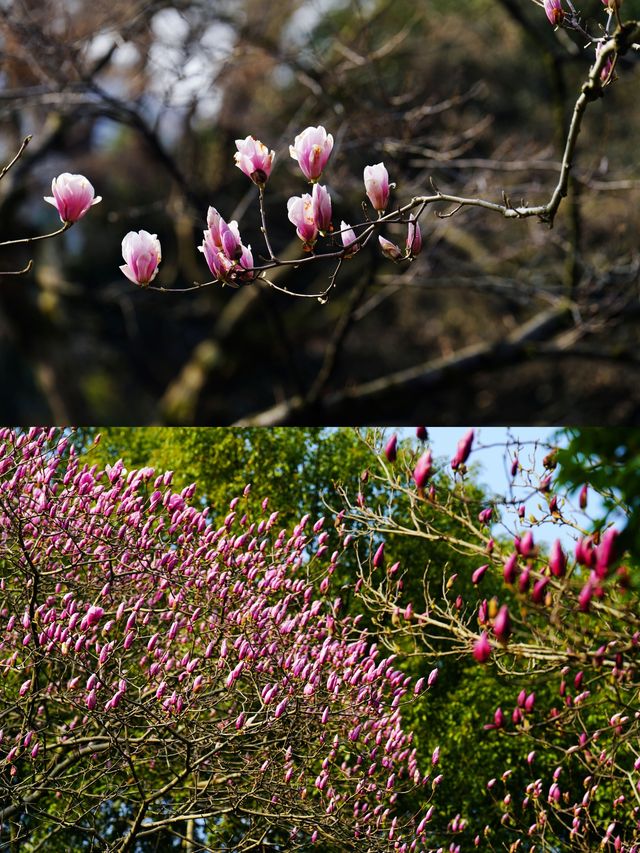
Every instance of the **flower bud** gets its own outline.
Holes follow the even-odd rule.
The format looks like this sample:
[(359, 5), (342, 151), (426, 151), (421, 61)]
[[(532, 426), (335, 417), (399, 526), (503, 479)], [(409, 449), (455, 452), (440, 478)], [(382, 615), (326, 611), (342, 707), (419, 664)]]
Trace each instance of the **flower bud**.
[(518, 555), (517, 552), (513, 552), (507, 559), (504, 565), (503, 572), (504, 581), (508, 584), (512, 584), (515, 582), (517, 569), (517, 559)]
[(472, 444), (474, 437), (474, 430), (470, 429), (463, 438), (458, 441), (457, 449), (451, 461), (451, 466), (453, 470), (457, 470), (460, 466), (466, 462), (470, 454)]
[(378, 239), (382, 252), (386, 257), (395, 262), (402, 258), (402, 253), (400, 249), (397, 245), (380, 235)]
[(549, 563), (551, 574), (556, 577), (561, 577), (564, 575), (566, 567), (566, 556), (564, 553), (559, 540), (555, 540), (551, 548)]
[(508, 605), (503, 605), (500, 609), (494, 621), (493, 628), (494, 634), (500, 642), (507, 642), (512, 632), (512, 628)]
[(608, 528), (602, 536), (600, 543), (596, 549), (596, 560), (595, 571), (598, 578), (604, 578), (607, 576), (609, 569), (615, 558), (615, 543), (619, 533), (615, 528)]
[(318, 229), (316, 225), (313, 209), (313, 203), (312, 196), (307, 193), (300, 197), (293, 197), (288, 200), (287, 204), (289, 220), (296, 226), (296, 232), (299, 238), (303, 241), (305, 250), (310, 250), (316, 241), (318, 236)]
[(420, 489), (424, 488), (432, 472), (432, 455), (430, 450), (426, 450), (421, 456), (418, 461), (414, 470), (413, 476), (417, 487)]
[(377, 164), (366, 166), (364, 170), (364, 180), (366, 193), (374, 209), (380, 213), (384, 212), (388, 204), (390, 189), (388, 173), (382, 162)]
[(422, 237), (420, 227), (416, 217), (411, 213), (408, 225), (408, 231), (406, 245), (406, 252), (408, 257), (412, 258), (418, 255), (422, 249)]
[(134, 283), (145, 287), (156, 277), (161, 259), (161, 247), (157, 235), (142, 230), (137, 232), (130, 231), (122, 240), (122, 254), (126, 263), (120, 266), (121, 272)]
[(581, 489), (579, 495), (579, 503), (580, 509), (585, 510), (587, 506), (588, 498), (588, 485), (584, 484)]
[(397, 435), (395, 432), (390, 438), (385, 446), (384, 452), (387, 459), (390, 463), (395, 462), (397, 457)]
[(332, 230), (331, 219), (332, 211), (330, 194), (325, 187), (317, 183), (313, 185), (312, 196), (312, 212), (315, 226), (320, 233), (323, 234)]
[(543, 604), (546, 592), (546, 588), (549, 582), (549, 577), (543, 577), (535, 582), (532, 592), (532, 600), (537, 604)]
[(489, 567), (489, 564), (485, 564), (475, 570), (472, 575), (472, 582), (475, 586), (481, 581)]
[(349, 224), (343, 221), (341, 221), (340, 235), (344, 249), (349, 251), (345, 251), (345, 257), (350, 257), (358, 251), (360, 247), (357, 241), (356, 234)]
[(479, 639), (475, 643), (473, 649), (473, 656), (478, 662), (483, 663), (489, 659), (491, 652), (491, 646), (486, 631), (483, 631)]

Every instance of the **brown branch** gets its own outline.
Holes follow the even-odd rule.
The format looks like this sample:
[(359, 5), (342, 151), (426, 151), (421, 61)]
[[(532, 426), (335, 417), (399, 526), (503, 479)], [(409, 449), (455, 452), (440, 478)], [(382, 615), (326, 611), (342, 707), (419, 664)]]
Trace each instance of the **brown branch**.
[[(562, 303), (558, 306), (538, 314), (509, 335), (506, 339), (495, 342), (473, 344), (449, 356), (437, 358), (357, 386), (329, 394), (316, 404), (324, 417), (342, 417), (343, 406), (353, 403), (373, 402), (393, 392), (404, 392), (422, 390), (436, 385), (453, 374), (466, 373), (484, 367), (514, 362), (518, 358), (528, 355), (531, 345), (537, 341), (543, 340), (566, 324), (571, 316), (571, 309), (568, 304)], [(241, 419), (233, 425), (240, 426), (269, 426), (277, 424), (295, 423), (304, 418), (308, 407), (305, 398), (295, 396), (265, 411)]]
[(18, 151), (12, 160), (8, 164), (4, 166), (0, 172), (0, 181), (5, 175), (20, 158), (31, 140), (33, 136), (29, 135), (24, 138), (22, 143)]

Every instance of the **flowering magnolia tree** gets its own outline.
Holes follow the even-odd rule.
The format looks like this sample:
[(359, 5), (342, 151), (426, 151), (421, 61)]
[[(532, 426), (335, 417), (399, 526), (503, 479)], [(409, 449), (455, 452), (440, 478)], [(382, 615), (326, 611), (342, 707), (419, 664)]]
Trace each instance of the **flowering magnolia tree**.
[[(427, 687), (402, 673), (392, 655), (384, 654), (361, 620), (344, 614), (340, 594), (331, 581), (344, 549), (331, 550), (329, 533), (305, 516), (291, 532), (278, 529), (278, 512), (262, 502), (264, 517), (252, 519), (244, 512), (250, 488), (232, 502), (222, 527), (212, 525), (192, 486), (173, 492), (170, 473), (124, 469), (120, 461), (102, 471), (81, 464), (67, 435), (56, 430), (2, 431), (0, 438), (0, 678), (0, 841), (7, 850), (93, 849), (119, 851), (142, 850), (145, 839), (183, 840), (187, 850), (250, 849), (279, 839), (290, 850), (331, 843), (343, 850), (425, 850), (425, 831), (438, 778), (418, 767), (412, 734), (403, 727), (402, 708)], [(403, 796), (418, 787), (424, 807), (416, 816), (402, 807)]]
[[(0, 670), (3, 688), (0, 706), (0, 841), (10, 850), (254, 849), (263, 844), (286, 849), (469, 850), (638, 849), (640, 773), (637, 652), (639, 639), (636, 561), (619, 547), (618, 524), (594, 532), (587, 516), (596, 494), (587, 486), (578, 495), (581, 516), (554, 486), (552, 453), (539, 466), (525, 447), (509, 446), (510, 485), (505, 496), (488, 502), (470, 479), (469, 466), (478, 452), (472, 430), (463, 435), (451, 463), (434, 460), (421, 427), (417, 445), (369, 437), (373, 457), (356, 496), (344, 490), (331, 525), (305, 517), (290, 531), (279, 529), (277, 513), (264, 498), (257, 518), (250, 517), (250, 488), (233, 501), (223, 522), (215, 525), (193, 486), (172, 490), (170, 473), (124, 469), (120, 461), (101, 470), (82, 461), (66, 434), (56, 430), (2, 431), (0, 461)], [(473, 756), (452, 757), (459, 727), (482, 756), (483, 798), (463, 807)], [(468, 681), (471, 695), (439, 742), (428, 742), (447, 710), (438, 691), (457, 691)], [(543, 547), (537, 525), (553, 522), (559, 535)], [(538, 498), (534, 513), (524, 512), (524, 499)]]
[[(619, 523), (595, 531), (589, 523), (589, 502), (597, 519), (601, 507), (586, 481), (579, 490), (577, 506), (553, 485), (554, 452), (534, 464), (528, 448), (513, 444), (505, 451), (510, 480), (507, 494), (482, 504), (468, 482), (468, 468), (475, 454), (473, 429), (462, 436), (450, 464), (436, 463), (425, 445), (426, 432), (420, 427), (418, 446), (399, 445), (397, 435), (370, 443), (377, 456), (377, 466), (366, 472), (359, 495), (342, 494), (347, 507), (343, 522), (358, 543), (359, 570), (355, 588), (367, 612), (373, 614), (381, 641), (391, 652), (424, 658), (426, 671), (435, 664), (445, 673), (452, 660), (467, 659), (473, 667), (498, 678), (508, 702), (497, 705), (477, 729), (478, 743), (493, 739), (493, 777), (485, 779), (488, 806), (483, 814), (465, 815), (448, 824), (449, 833), (460, 838), (458, 849), (487, 845), (499, 834), (498, 849), (551, 850), (555, 849), (637, 851), (640, 838), (640, 713), (638, 706), (640, 627), (638, 613), (637, 558), (619, 548)], [(427, 565), (421, 577), (398, 557), (406, 540), (423, 541), (426, 550), (435, 543), (446, 542), (450, 555), (445, 564)], [(545, 522), (555, 525), (557, 533), (551, 544), (538, 542), (537, 527)], [(464, 573), (456, 567), (470, 558), (478, 567)], [(534, 512), (525, 512), (525, 501), (538, 497)], [(451, 536), (451, 521), (464, 533)], [(512, 754), (513, 741), (519, 746), (519, 757)]]

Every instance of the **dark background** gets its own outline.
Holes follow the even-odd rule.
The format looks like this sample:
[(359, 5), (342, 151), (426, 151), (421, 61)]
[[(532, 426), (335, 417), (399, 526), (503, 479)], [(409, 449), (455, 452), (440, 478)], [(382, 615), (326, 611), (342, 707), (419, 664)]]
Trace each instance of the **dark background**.
[[(3, 251), (1, 269), (16, 270), (33, 257), (33, 271), (24, 276), (0, 276), (0, 375), (3, 422), (170, 424), (418, 422), (639, 423), (638, 376), (638, 64), (631, 55), (619, 62), (618, 79), (587, 112), (574, 163), (575, 179), (552, 230), (536, 220), (509, 221), (474, 207), (442, 220), (429, 208), (422, 219), (425, 250), (414, 263), (395, 266), (368, 248), (344, 266), (328, 304), (284, 296), (259, 283), (236, 291), (216, 285), (186, 294), (138, 290), (120, 274), (120, 243), (126, 231), (144, 228), (161, 237), (163, 261), (157, 283), (176, 289), (210, 277), (199, 251), (209, 203), (239, 225), (256, 258), (262, 250), (255, 188), (233, 164), (234, 140), (252, 133), (278, 152), (266, 197), (273, 247), (282, 257), (295, 257), (301, 246), (286, 216), (286, 199), (308, 189), (287, 148), (304, 126), (323, 124), (337, 139), (324, 179), (333, 196), (334, 223), (362, 221), (362, 167), (385, 160), (399, 204), (430, 190), (430, 179), (452, 194), (545, 204), (555, 185), (564, 131), (594, 53), (581, 38), (551, 28), (541, 8), (524, 0), (320, 2), (151, 2), (23, 0), (1, 4), (0, 149), (6, 164), (28, 133), (34, 137), (21, 160), (0, 182), (0, 225), (5, 239), (55, 230), (56, 212), (43, 202), (53, 176), (65, 171), (85, 174), (105, 200), (61, 238)], [(318, 263), (277, 276), (277, 284), (306, 294), (325, 287), (332, 267)], [(579, 3), (590, 32), (599, 34), (605, 19), (602, 2)], [(624, 15), (640, 15), (640, 4), (626, 0)], [(402, 227), (386, 235), (403, 243)]]

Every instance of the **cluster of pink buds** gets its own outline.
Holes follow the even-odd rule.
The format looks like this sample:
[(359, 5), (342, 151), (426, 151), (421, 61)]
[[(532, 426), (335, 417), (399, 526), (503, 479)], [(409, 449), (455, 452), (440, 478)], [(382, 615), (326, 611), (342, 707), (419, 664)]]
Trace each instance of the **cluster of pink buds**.
[[(312, 193), (290, 198), (288, 202), (288, 218), (296, 227), (296, 233), (303, 242), (304, 251), (312, 251), (319, 235), (325, 236), (333, 230), (331, 222), (331, 200), (328, 190), (318, 182), (327, 163), (333, 147), (333, 137), (321, 126), (308, 128), (295, 138), (295, 143), (290, 148), (291, 157), (297, 161), (304, 175), (313, 185)], [(364, 182), (366, 195), (375, 211), (382, 216), (388, 206), (391, 185), (386, 167), (381, 162), (364, 168)], [(422, 250), (422, 237), (417, 218), (412, 215), (409, 220), (405, 252), (388, 239), (380, 235), (379, 242), (382, 253), (394, 262), (415, 257)], [(340, 231), (345, 257), (351, 257), (360, 247), (356, 234), (349, 224), (342, 220)]]
[(315, 182), (311, 194), (306, 193), (300, 197), (293, 197), (288, 200), (288, 218), (296, 227), (296, 232), (304, 244), (304, 251), (311, 251), (319, 235), (324, 235), (334, 230), (331, 222), (332, 208), (330, 195), (327, 188)]

